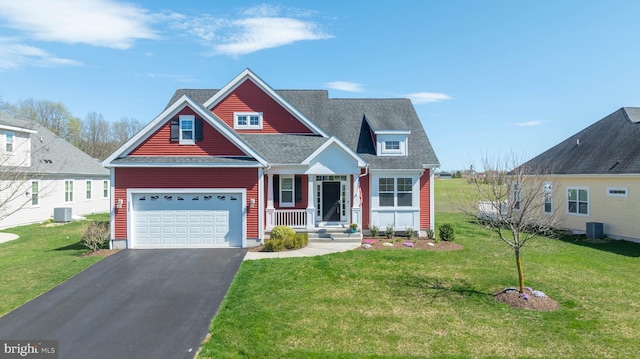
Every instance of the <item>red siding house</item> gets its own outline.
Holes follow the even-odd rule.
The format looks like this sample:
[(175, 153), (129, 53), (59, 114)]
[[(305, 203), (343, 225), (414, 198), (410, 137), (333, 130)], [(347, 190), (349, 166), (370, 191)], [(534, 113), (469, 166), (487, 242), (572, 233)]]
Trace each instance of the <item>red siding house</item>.
[(299, 230), (314, 231), (332, 228), (347, 228), (353, 222), (366, 231), (374, 224), (383, 230), (390, 225), (397, 231), (433, 229), (433, 170), (439, 163), (415, 110), (408, 99), (331, 99), (325, 90), (274, 90), (248, 68), (218, 90), (188, 89), (177, 90), (164, 111), (102, 163), (111, 170), (112, 218), (111, 248), (169, 248), (248, 247), (260, 244), (275, 225), (287, 225)]

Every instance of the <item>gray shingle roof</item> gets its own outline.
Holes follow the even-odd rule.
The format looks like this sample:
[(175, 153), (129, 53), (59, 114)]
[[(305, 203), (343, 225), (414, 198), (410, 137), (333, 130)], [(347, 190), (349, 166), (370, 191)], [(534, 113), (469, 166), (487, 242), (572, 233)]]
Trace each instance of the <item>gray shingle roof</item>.
[[(276, 90), (276, 92), (328, 134), (336, 137), (370, 164), (371, 168), (390, 169), (422, 169), (424, 165), (439, 165), (438, 159), (410, 100), (406, 99), (329, 99), (327, 90)], [(321, 139), (308, 136), (278, 135), (279, 146), (273, 146), (274, 135), (242, 135), (241, 137), (272, 163), (294, 163), (305, 158), (304, 154), (313, 152), (313, 146), (320, 146), (324, 143)], [(376, 130), (411, 130), (409, 137), (409, 157), (385, 157), (377, 156), (371, 134), (369, 124)], [(174, 94), (167, 107), (185, 94), (202, 104), (214, 95), (219, 90), (187, 89), (179, 89)]]
[(239, 136), (271, 163), (278, 164), (298, 164), (307, 158), (317, 149), (325, 143), (329, 139), (319, 136), (292, 135), (280, 134), (267, 134), (263, 135), (257, 134), (242, 134)]
[(551, 174), (640, 174), (640, 108), (623, 107), (563, 141), (557, 145), (528, 161), (525, 165)]
[(109, 176), (109, 171), (101, 165), (99, 160), (91, 157), (68, 142), (34, 121), (27, 121), (14, 118), (0, 111), (0, 123), (5, 125), (29, 129), (36, 131), (36, 133), (31, 135), (31, 147), (32, 165), (29, 170), (31, 173), (48, 174), (62, 174), (96, 176)]

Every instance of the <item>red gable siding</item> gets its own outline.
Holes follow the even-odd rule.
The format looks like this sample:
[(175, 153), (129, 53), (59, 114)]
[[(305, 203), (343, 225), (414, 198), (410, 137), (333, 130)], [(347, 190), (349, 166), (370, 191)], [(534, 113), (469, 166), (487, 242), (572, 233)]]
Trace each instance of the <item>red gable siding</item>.
[(430, 228), (431, 223), (430, 202), (430, 182), (431, 174), (430, 169), (426, 169), (420, 178), (420, 229), (426, 229)]
[[(258, 199), (258, 169), (248, 169), (226, 168), (222, 169), (204, 168), (114, 168), (115, 175), (114, 203), (118, 198), (123, 200), (122, 208), (115, 209), (115, 239), (127, 239), (127, 188), (134, 188), (219, 188), (247, 188), (247, 202), (252, 198)], [(258, 238), (258, 208), (251, 208), (247, 207), (247, 238)]]
[[(244, 152), (242, 151), (205, 121), (203, 124), (203, 141), (198, 141), (193, 145), (180, 145), (177, 141), (170, 142), (170, 126), (171, 120), (169, 118), (166, 123), (139, 146), (128, 155), (133, 156), (245, 156)], [(194, 115), (199, 118), (191, 108), (186, 107), (177, 114), (171, 119), (177, 119), (182, 115)]]
[(234, 112), (263, 112), (263, 128), (260, 130), (236, 130), (242, 133), (263, 133), (267, 134), (284, 133), (313, 133), (310, 130), (251, 81), (247, 80), (239, 86), (229, 95), (215, 106), (212, 111), (233, 129), (234, 124), (234, 120), (233, 116)]

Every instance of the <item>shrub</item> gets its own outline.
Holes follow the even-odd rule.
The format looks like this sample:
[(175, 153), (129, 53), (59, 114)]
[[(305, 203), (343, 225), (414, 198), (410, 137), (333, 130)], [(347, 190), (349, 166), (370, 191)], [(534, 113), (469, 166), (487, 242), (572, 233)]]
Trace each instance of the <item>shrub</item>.
[(445, 241), (454, 241), (455, 237), (454, 229), (452, 224), (448, 223), (443, 223), (439, 228), (439, 238)]
[(282, 251), (284, 248), (284, 241), (281, 239), (270, 239), (266, 241), (264, 245), (263, 250), (269, 252), (275, 252)]
[(293, 235), (288, 235), (283, 238), (272, 238), (266, 241), (263, 248), (263, 251), (272, 252), (276, 252), (286, 250), (298, 249), (308, 245), (308, 233), (295, 233), (295, 231)]
[(435, 233), (433, 229), (427, 229), (426, 232), (427, 238), (432, 240), (435, 239)]
[(371, 234), (373, 237), (377, 237), (379, 234), (379, 227), (375, 225), (371, 225), (370, 223), (369, 228), (370, 232), (371, 230)]
[(415, 236), (415, 232), (412, 227), (407, 227), (405, 231), (406, 237), (410, 239)]
[(393, 238), (395, 234), (395, 230), (393, 226), (392, 225), (388, 225), (386, 228), (385, 232), (385, 236), (389, 239), (391, 239)]
[(109, 239), (110, 235), (110, 231), (109, 222), (99, 221), (92, 221), (84, 228), (84, 232), (82, 236), (82, 241), (83, 245), (92, 251), (96, 251), (103, 248), (103, 247)]
[(288, 236), (295, 236), (296, 233), (294, 229), (290, 227), (286, 226), (276, 226), (271, 230), (270, 237), (272, 239), (282, 239)]

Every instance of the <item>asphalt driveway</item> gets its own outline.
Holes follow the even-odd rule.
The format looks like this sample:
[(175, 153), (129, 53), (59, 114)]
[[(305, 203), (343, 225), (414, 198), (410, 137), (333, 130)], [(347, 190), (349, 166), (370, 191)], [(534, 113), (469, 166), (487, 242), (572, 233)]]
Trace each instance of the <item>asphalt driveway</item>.
[(246, 249), (174, 249), (170, 250), (123, 250), (102, 260), (57, 287), (0, 318), (0, 340), (59, 340), (59, 358), (192, 358), (207, 334), (209, 325), (229, 287), (246, 253)]

